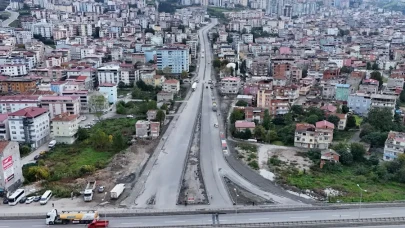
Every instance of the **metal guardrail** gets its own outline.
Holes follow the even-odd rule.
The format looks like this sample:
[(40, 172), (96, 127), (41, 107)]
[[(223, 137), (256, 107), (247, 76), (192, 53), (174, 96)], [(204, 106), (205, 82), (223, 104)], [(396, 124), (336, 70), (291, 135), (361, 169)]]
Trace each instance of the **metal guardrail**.
[(260, 227), (274, 227), (272, 228), (281, 227), (302, 227), (300, 228), (309, 227), (356, 227), (360, 225), (398, 225), (405, 224), (405, 217), (398, 217), (394, 218), (380, 218), (358, 219), (350, 219), (328, 220), (318, 220), (300, 221), (278, 222), (254, 223), (246, 223), (224, 224), (218, 224), (214, 225), (210, 224), (202, 225), (187, 225), (165, 226), (144, 226), (142, 227), (155, 228), (179, 228), (183, 227), (192, 228), (217, 227), (243, 227), (247, 228)]

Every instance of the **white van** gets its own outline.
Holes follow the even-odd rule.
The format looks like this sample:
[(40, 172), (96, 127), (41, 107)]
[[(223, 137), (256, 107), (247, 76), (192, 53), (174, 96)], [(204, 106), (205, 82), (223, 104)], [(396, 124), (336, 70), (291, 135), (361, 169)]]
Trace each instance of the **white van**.
[(53, 140), (49, 142), (48, 146), (49, 148), (53, 148), (56, 144), (56, 140)]
[(45, 205), (50, 199), (52, 196), (52, 192), (51, 190), (47, 190), (41, 197), (40, 202), (41, 205)]

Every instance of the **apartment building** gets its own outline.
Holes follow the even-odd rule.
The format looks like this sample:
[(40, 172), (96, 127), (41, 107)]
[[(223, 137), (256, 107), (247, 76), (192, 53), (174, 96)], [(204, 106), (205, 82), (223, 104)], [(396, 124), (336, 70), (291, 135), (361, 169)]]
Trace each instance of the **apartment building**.
[(36, 88), (36, 80), (32, 79), (18, 78), (10, 78), (0, 81), (0, 87), (1, 85), (2, 92), (17, 93), (23, 93), (32, 90)]
[(0, 188), (8, 192), (12, 192), (14, 191), (23, 184), (24, 180), (22, 169), (23, 164), (22, 164), (20, 156), (19, 145), (17, 142), (2, 140), (4, 141), (0, 141), (0, 159), (2, 163), (2, 167), (0, 170)]
[(104, 83), (99, 85), (99, 92), (108, 95), (108, 103), (112, 104), (116, 103), (118, 98), (117, 97), (117, 85), (110, 83)]
[(391, 109), (392, 113), (392, 115), (394, 115), (396, 102), (397, 96), (390, 95), (376, 94), (371, 94), (371, 99), (370, 108), (387, 108)]
[(44, 144), (49, 139), (50, 129), (50, 121), (49, 114), (48, 110), (44, 108), (32, 107), (28, 107), (15, 112), (9, 114), (9, 128), (11, 141), (15, 141), (21, 143), (25, 143), (30, 144), (32, 148), (37, 148)]
[(15, 112), (24, 108), (29, 107), (39, 107), (40, 105), (40, 97), (42, 96), (34, 95), (17, 95), (13, 96), (1, 96), (0, 99), (0, 109), (2, 114), (6, 113)]
[(164, 47), (166, 48), (158, 48), (156, 51), (156, 55), (157, 67), (160, 71), (161, 70), (165, 69), (167, 67), (170, 69), (172, 74), (179, 74), (183, 72), (184, 71), (189, 72), (190, 57), (189, 53), (189, 49), (187, 48), (180, 47), (172, 48)]
[(178, 80), (174, 79), (170, 79), (163, 82), (162, 91), (167, 92), (173, 93), (176, 94), (180, 91), (180, 82)]
[(279, 115), (283, 115), (288, 113), (290, 105), (290, 101), (289, 97), (282, 96), (278, 96), (274, 95), (273, 91), (267, 90), (259, 90), (257, 94), (257, 107), (269, 110), (269, 114), (273, 116)]
[(2, 64), (4, 65), (0, 65), (0, 73), (2, 73), (4, 75), (12, 77), (16, 77), (23, 76), (28, 74), (27, 68), (25, 64)]
[(367, 116), (368, 113), (370, 109), (371, 103), (371, 99), (370, 94), (357, 92), (359, 93), (355, 93), (348, 96), (348, 105), (349, 109), (353, 111), (356, 114), (362, 116)]
[(316, 123), (315, 125), (306, 123), (300, 123), (296, 124), (296, 127), (294, 141), (294, 146), (298, 147), (307, 148), (312, 148), (327, 149), (332, 142), (333, 138), (333, 132), (335, 125), (325, 120)]
[(385, 142), (383, 157), (384, 161), (390, 161), (396, 159), (399, 155), (404, 153), (405, 149), (405, 133), (401, 132), (390, 131), (387, 138)]
[(379, 81), (372, 79), (366, 79), (368, 80), (363, 80), (362, 84), (359, 85), (359, 92), (363, 92), (369, 94), (374, 94), (378, 92), (379, 86)]
[(80, 100), (80, 113), (88, 113), (89, 111), (89, 104), (88, 106), (89, 94), (88, 96), (89, 92), (86, 90), (80, 90), (78, 91), (63, 91), (61, 95), (66, 96), (78, 96)]
[(8, 121), (8, 114), (0, 114), (0, 140), (10, 140), (9, 124)]
[(80, 115), (80, 98), (77, 96), (42, 96), (40, 99), (41, 103), (41, 107), (46, 109), (49, 110), (50, 116), (51, 120), (52, 119), (57, 115), (68, 112), (69, 113), (73, 115)]
[(110, 83), (117, 85), (120, 81), (120, 67), (117, 65), (106, 65), (108, 66), (104, 66), (97, 69), (97, 75), (99, 84)]
[(240, 88), (241, 82), (240, 83), (240, 78), (234, 77), (227, 77), (222, 79), (220, 83), (220, 89), (222, 94), (238, 94)]
[(267, 77), (269, 75), (270, 71), (270, 61), (266, 58), (256, 58), (252, 63), (250, 67), (251, 68), (250, 72), (251, 71), (252, 76), (263, 76)]
[(58, 115), (57, 115), (52, 119), (51, 130), (51, 134), (54, 139), (59, 143), (72, 144), (76, 140), (76, 136), (79, 126), (79, 121), (78, 116), (73, 114), (67, 113), (63, 113)]
[(350, 94), (350, 85), (348, 84), (336, 84), (335, 93), (335, 99), (339, 101), (347, 101)]

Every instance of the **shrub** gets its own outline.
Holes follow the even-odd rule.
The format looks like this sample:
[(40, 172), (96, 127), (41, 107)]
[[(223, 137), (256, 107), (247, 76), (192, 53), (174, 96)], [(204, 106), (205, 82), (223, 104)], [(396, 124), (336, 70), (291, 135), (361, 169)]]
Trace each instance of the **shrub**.
[(274, 155), (268, 159), (268, 166), (272, 165), (275, 166), (279, 166), (281, 163), (281, 159), (280, 161), (277, 155)]
[(248, 165), (252, 168), (256, 170), (260, 169), (259, 168), (259, 164), (258, 166), (257, 160), (256, 162), (255, 160), (248, 163)]

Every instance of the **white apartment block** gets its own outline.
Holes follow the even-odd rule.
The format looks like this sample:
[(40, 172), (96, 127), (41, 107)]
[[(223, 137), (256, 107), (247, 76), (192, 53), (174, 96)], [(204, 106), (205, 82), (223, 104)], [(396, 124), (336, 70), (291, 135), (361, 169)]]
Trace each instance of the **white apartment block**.
[(170, 79), (163, 82), (162, 91), (166, 92), (170, 92), (176, 94), (180, 91), (180, 82), (178, 80), (174, 79)]
[(240, 79), (236, 77), (225, 77), (227, 78), (223, 78), (220, 83), (221, 89), (220, 87), (222, 95), (223, 94), (236, 94), (239, 92), (240, 84)]
[(53, 27), (52, 24), (49, 24), (45, 22), (41, 22), (32, 25), (32, 31), (34, 35), (40, 35), (45, 38), (51, 38), (53, 34), (52, 29), (53, 31)]
[(120, 67), (117, 65), (108, 65), (98, 68), (97, 73), (97, 75), (99, 84), (110, 83), (117, 85), (120, 81), (121, 80), (120, 75), (121, 77), (120, 71)]
[(47, 109), (34, 107), (28, 107), (20, 110), (16, 112), (10, 113), (9, 118), (9, 128), (11, 141), (14, 141), (22, 143), (26, 143), (30, 144), (32, 148), (37, 148), (44, 144), (49, 139), (50, 129), (50, 123), (49, 113)]
[(24, 64), (3, 64), (5, 65), (0, 65), (0, 73), (3, 73), (1, 74), (6, 75), (12, 77), (23, 76), (28, 74), (26, 65)]
[(31, 42), (33, 35), (32, 31), (23, 30), (19, 31), (17, 31), (19, 30), (15, 31), (15, 36), (17, 45), (18, 44), (23, 44)]
[(405, 133), (401, 132), (390, 131), (387, 138), (385, 143), (384, 150), (383, 159), (386, 161), (390, 161), (396, 159), (399, 155), (404, 153), (405, 149)]
[(24, 108), (29, 107), (39, 107), (40, 105), (40, 96), (34, 95), (27, 96), (21, 95), (16, 95), (14, 96), (1, 96), (0, 99), (0, 110), (2, 114), (8, 113), (15, 112)]
[(76, 138), (75, 136), (78, 130), (79, 126), (79, 120), (77, 115), (72, 115), (68, 113), (64, 113), (59, 115), (52, 119), (51, 136), (59, 143), (63, 143), (70, 144), (74, 143), (74, 142)]
[(99, 92), (108, 95), (108, 103), (116, 103), (117, 101), (117, 85), (110, 83), (99, 84)]
[(49, 110), (51, 120), (54, 116), (59, 115), (63, 113), (68, 113), (74, 115), (80, 115), (80, 106), (81, 108), (80, 100), (79, 96), (42, 96), (40, 100), (41, 102), (41, 107)]

